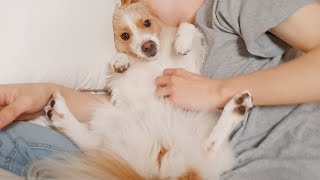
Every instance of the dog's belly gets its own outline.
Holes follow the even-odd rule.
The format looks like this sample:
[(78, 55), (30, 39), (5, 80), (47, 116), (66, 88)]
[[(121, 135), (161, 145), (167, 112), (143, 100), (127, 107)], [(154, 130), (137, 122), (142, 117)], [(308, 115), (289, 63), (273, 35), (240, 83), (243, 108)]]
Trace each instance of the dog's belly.
[(161, 171), (167, 176), (175, 177), (184, 173), (188, 167), (193, 165), (199, 167), (205, 164), (212, 166), (214, 161), (207, 158), (204, 147), (204, 141), (209, 135), (216, 123), (220, 115), (219, 113), (202, 113), (190, 112), (172, 107), (172, 105), (154, 96), (155, 88), (154, 81), (155, 77), (161, 74), (163, 66), (156, 63), (147, 64), (137, 64), (130, 69), (127, 73), (113, 79), (112, 83), (116, 105), (106, 104), (97, 108), (94, 118), (91, 122), (91, 126), (96, 132), (104, 137), (104, 146), (111, 151), (115, 152), (128, 162), (140, 173), (147, 177), (151, 174), (159, 174), (159, 168), (156, 161), (160, 147), (170, 151), (168, 151), (162, 162)]

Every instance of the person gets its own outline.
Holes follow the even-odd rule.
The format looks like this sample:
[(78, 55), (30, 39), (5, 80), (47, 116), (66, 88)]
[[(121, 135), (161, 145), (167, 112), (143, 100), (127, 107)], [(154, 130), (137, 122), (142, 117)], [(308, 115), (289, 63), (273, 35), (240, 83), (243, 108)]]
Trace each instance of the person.
[[(207, 0), (144, 0), (165, 23), (176, 26), (180, 23), (185, 21), (194, 23), (201, 29), (205, 36), (207, 48), (206, 58), (202, 70), (202, 75), (196, 75), (181, 69), (167, 69), (155, 81), (157, 87), (156, 94), (161, 97), (165, 97), (176, 106), (198, 111), (204, 109), (213, 109), (222, 108), (233, 95), (244, 90), (249, 90), (253, 95), (255, 107), (239, 129), (230, 137), (232, 147), (237, 160), (236, 166), (230, 171), (223, 174), (222, 179), (320, 179), (320, 155), (318, 151), (320, 147), (320, 105), (316, 102), (320, 100), (320, 23), (320, 7), (319, 2), (312, 0)], [(59, 90), (65, 98), (68, 106), (80, 121), (86, 121), (90, 115), (89, 104), (101, 101), (101, 95), (93, 95), (75, 91), (55, 84), (47, 83), (43, 84), (28, 84), (0, 85), (0, 104), (3, 108), (0, 112), (0, 139), (2, 146), (0, 150), (0, 166), (22, 176), (25, 169), (30, 162), (49, 155), (57, 151), (77, 151), (76, 147), (64, 137), (26, 122), (11, 123), (15, 120), (23, 120), (30, 119), (38, 115), (46, 104), (54, 91)], [(35, 151), (31, 145), (40, 145), (49, 152)], [(299, 57), (294, 50), (304, 52)]]

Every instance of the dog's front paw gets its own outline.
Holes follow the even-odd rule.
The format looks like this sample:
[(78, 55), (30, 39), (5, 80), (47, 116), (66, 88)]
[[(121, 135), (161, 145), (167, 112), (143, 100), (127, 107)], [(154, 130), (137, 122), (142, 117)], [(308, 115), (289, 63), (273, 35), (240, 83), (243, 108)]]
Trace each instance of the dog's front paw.
[(192, 50), (193, 40), (195, 35), (196, 29), (196, 27), (192, 24), (184, 22), (185, 23), (181, 23), (178, 30), (175, 45), (175, 49), (177, 54), (180, 55), (186, 55)]
[(130, 66), (130, 63), (127, 55), (123, 53), (118, 53), (115, 57), (110, 63), (111, 67), (112, 68), (114, 72), (121, 73), (125, 72)]
[(55, 128), (61, 131), (65, 128), (67, 122), (66, 121), (68, 120), (71, 113), (69, 109), (66, 104), (64, 99), (59, 92), (55, 92), (45, 108), (46, 114), (48, 118), (51, 125)]

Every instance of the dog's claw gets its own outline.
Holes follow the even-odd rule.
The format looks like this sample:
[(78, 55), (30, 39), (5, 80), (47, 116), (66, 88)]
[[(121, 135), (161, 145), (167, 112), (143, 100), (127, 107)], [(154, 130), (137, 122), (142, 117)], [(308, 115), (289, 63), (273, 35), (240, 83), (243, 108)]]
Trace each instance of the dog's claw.
[(178, 55), (185, 56), (191, 52), (194, 35), (196, 30), (195, 26), (189, 23), (181, 23), (179, 27), (176, 38), (175, 47), (176, 52)]

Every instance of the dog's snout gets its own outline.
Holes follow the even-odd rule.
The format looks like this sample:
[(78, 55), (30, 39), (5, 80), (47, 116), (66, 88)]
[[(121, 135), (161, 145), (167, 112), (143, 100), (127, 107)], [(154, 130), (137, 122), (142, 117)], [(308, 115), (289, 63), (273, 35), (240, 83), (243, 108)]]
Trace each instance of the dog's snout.
[(148, 41), (144, 43), (141, 48), (142, 48), (142, 51), (146, 56), (151, 57), (155, 56), (157, 52), (157, 46), (155, 42), (151, 41)]

